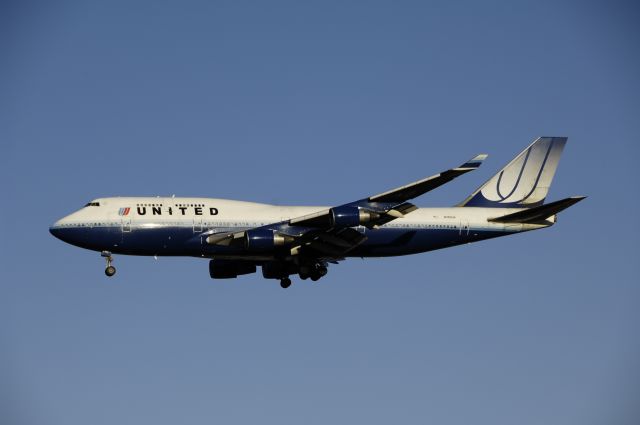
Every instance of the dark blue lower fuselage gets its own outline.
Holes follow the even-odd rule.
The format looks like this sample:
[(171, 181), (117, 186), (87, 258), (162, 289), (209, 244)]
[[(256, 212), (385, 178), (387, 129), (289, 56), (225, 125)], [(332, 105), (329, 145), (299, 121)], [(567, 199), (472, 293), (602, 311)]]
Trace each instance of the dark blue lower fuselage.
[[(96, 226), (94, 227), (53, 227), (49, 230), (56, 237), (68, 243), (84, 248), (97, 251), (109, 251), (115, 254), (171, 256), (192, 256), (199, 257), (263, 255), (270, 254), (262, 252), (248, 253), (244, 250), (233, 247), (206, 244), (207, 233), (195, 232), (191, 226), (131, 227), (125, 230), (120, 226)], [(366, 241), (346, 255), (350, 257), (373, 257), (405, 255), (429, 251), (501, 236), (509, 234), (503, 231), (451, 228), (446, 229), (404, 228), (383, 228), (373, 230), (361, 229), (367, 237)]]

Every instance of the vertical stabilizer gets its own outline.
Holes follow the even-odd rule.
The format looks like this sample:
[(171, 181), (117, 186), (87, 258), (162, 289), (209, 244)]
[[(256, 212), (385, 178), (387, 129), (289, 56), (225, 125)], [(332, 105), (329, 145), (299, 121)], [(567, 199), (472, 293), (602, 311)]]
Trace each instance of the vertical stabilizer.
[(491, 178), (463, 202), (458, 206), (475, 207), (522, 208), (535, 207), (543, 203), (553, 179), (562, 152), (567, 140), (567, 137), (540, 137), (517, 156), (498, 173)]

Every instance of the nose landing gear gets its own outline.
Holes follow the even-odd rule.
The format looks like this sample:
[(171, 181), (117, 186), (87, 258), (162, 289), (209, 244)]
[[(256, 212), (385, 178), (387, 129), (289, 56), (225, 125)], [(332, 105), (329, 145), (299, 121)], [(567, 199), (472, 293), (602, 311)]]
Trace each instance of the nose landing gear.
[(107, 251), (102, 251), (101, 254), (102, 257), (106, 258), (107, 267), (105, 268), (105, 272), (106, 276), (110, 277), (116, 274), (116, 268), (112, 265), (113, 257), (111, 256), (111, 252)]

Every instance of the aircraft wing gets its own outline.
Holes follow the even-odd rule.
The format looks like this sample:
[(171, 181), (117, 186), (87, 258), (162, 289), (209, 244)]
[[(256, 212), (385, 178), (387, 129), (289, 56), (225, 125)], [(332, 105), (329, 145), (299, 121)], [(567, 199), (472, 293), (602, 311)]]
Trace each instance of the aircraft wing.
[(478, 168), (487, 156), (486, 154), (480, 154), (471, 159), (458, 167), (442, 172), (438, 174), (409, 184), (368, 198), (369, 202), (395, 202), (400, 203), (419, 196), (440, 186), (452, 180), (461, 175)]
[(480, 154), (462, 164), (458, 167), (447, 170), (435, 175), (394, 189), (353, 202), (305, 216), (289, 220), (289, 224), (293, 226), (324, 227), (330, 227), (341, 222), (348, 221), (347, 216), (355, 214), (354, 208), (358, 209), (360, 222), (351, 226), (363, 225), (372, 228), (385, 224), (397, 218), (401, 218), (405, 215), (415, 210), (416, 206), (406, 201), (415, 198), (440, 186), (470, 171), (477, 169), (488, 155)]
[(293, 256), (303, 252), (307, 255), (330, 258), (339, 258), (365, 241), (367, 237), (353, 227), (363, 226), (373, 229), (405, 215), (417, 209), (415, 205), (407, 201), (432, 190), (452, 180), (461, 175), (478, 168), (487, 155), (481, 153), (458, 167), (447, 170), (435, 175), (376, 195), (307, 215), (243, 231), (213, 234), (206, 238), (206, 243), (213, 245), (243, 247), (248, 249), (261, 243), (271, 243), (273, 247), (283, 246)]

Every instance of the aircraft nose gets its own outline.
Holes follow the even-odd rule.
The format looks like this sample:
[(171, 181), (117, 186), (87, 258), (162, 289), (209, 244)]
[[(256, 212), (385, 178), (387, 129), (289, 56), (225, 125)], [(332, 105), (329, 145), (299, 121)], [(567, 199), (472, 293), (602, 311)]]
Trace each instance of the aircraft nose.
[(61, 240), (63, 240), (63, 231), (60, 224), (60, 221), (56, 221), (56, 222), (52, 224), (49, 228), (49, 232), (55, 237)]

